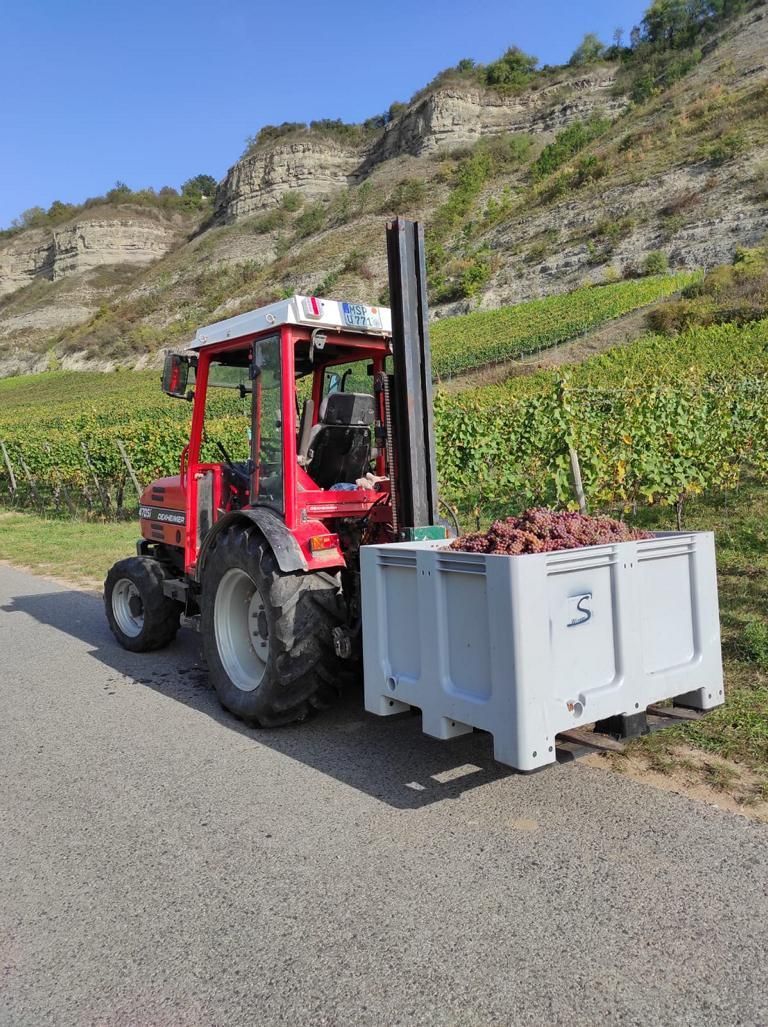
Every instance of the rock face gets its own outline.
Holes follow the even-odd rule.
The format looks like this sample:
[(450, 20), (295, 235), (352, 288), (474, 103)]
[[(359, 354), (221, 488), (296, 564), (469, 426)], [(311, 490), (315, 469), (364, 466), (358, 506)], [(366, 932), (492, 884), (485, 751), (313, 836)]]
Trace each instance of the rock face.
[[(768, 233), (768, 204), (756, 204), (750, 190), (757, 172), (768, 160), (768, 148), (758, 148), (749, 156), (715, 171), (704, 164), (676, 168), (631, 186), (618, 186), (605, 189), (597, 201), (594, 196), (574, 199), (513, 220), (494, 232), (490, 244), (501, 252), (518, 251), (501, 267), (479, 305), (488, 308), (576, 288), (586, 281), (603, 282), (608, 267), (621, 276), (631, 267), (640, 268), (648, 251), (663, 251), (673, 267), (708, 268), (732, 262), (737, 246), (757, 246)], [(583, 235), (600, 222), (618, 222), (630, 209), (637, 222), (626, 237), (617, 242), (608, 253), (596, 255)], [(688, 210), (678, 226), (658, 213), (684, 201)], [(546, 255), (535, 261), (530, 258), (537, 241), (548, 236), (551, 240)]]
[(167, 253), (180, 239), (179, 223), (151, 215), (155, 212), (131, 211), (122, 208), (118, 217), (113, 210), (93, 211), (69, 223), (50, 229), (31, 229), (0, 243), (0, 295), (7, 295), (39, 278), (53, 280), (106, 265), (120, 264), (124, 265), (147, 264)]
[(178, 241), (179, 233), (175, 226), (158, 220), (121, 217), (119, 218), (81, 220), (53, 231), (52, 276), (54, 280), (60, 277), (92, 269), (105, 264), (146, 264), (163, 255)]
[(52, 268), (52, 236), (49, 231), (42, 229), (30, 229), (5, 241), (0, 241), (0, 296), (10, 293), (28, 284), (39, 275), (50, 277)]
[(306, 198), (314, 198), (350, 184), (360, 160), (359, 151), (341, 146), (331, 140), (306, 137), (266, 145), (239, 161), (229, 170), (216, 195), (216, 216), (226, 223), (278, 205), (287, 192), (298, 191)]
[(385, 129), (381, 138), (373, 147), (366, 161), (366, 168), (404, 154), (417, 156), (444, 148), (473, 143), (483, 136), (509, 132), (544, 133), (553, 134), (574, 120), (586, 117), (598, 110), (614, 118), (627, 104), (626, 98), (611, 95), (616, 73), (613, 67), (603, 67), (578, 78), (566, 77), (543, 88), (509, 96), (493, 91), (459, 85), (441, 88), (424, 96)]
[[(733, 261), (737, 248), (760, 245), (768, 236), (768, 137), (764, 112), (751, 125), (762, 122), (763, 130), (751, 128), (752, 140), (745, 153), (717, 165), (699, 157), (652, 174), (619, 182), (608, 182), (599, 194), (578, 195), (539, 210), (533, 209), (492, 231), (489, 241), (493, 248), (508, 256), (480, 300), (479, 306), (487, 308), (572, 289), (586, 281), (600, 282), (609, 273), (620, 275), (640, 266), (649, 251), (663, 251), (673, 267), (710, 268)], [(705, 58), (681, 84), (693, 104), (737, 90), (743, 103), (761, 104), (768, 114), (768, 12), (759, 9), (724, 30), (720, 38), (708, 45)], [(606, 251), (587, 237), (600, 222), (616, 224), (629, 214), (635, 223), (630, 232)], [(667, 127), (663, 121), (644, 123), (643, 132), (665, 131)], [(534, 259), (542, 240), (546, 240), (544, 256)], [(721, 132), (728, 132), (728, 120), (721, 119)]]
[(610, 94), (615, 82), (615, 68), (604, 67), (579, 77), (567, 76), (540, 89), (509, 97), (492, 90), (457, 86), (439, 88), (413, 103), (403, 115), (390, 124), (368, 149), (341, 146), (334, 141), (306, 134), (264, 145), (232, 166), (218, 190), (215, 216), (226, 224), (278, 205), (287, 191), (300, 191), (305, 198), (316, 198), (366, 178), (378, 165), (398, 157), (431, 154), (443, 148), (471, 144), (483, 136), (508, 132), (555, 133), (575, 119), (584, 118), (598, 110), (613, 118), (625, 108), (627, 99)]

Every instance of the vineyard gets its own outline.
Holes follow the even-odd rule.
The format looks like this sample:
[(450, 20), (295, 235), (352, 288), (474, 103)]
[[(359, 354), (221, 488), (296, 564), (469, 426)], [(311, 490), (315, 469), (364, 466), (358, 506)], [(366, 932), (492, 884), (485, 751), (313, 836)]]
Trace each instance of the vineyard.
[[(768, 432), (768, 323), (714, 325), (671, 338), (650, 336), (557, 374), (549, 371), (449, 396), (437, 389), (436, 434), (443, 496), (457, 508), (466, 527), (536, 505), (573, 506), (570, 451), (577, 452), (589, 507), (622, 512), (647, 504), (675, 504), (680, 512), (688, 496), (735, 487), (745, 469), (768, 478), (768, 455), (762, 443)], [(161, 474), (175, 473), (188, 433), (190, 406), (161, 395), (158, 371), (109, 373), (54, 373), (0, 381), (0, 497), (4, 502), (67, 514), (84, 511), (111, 517), (136, 510), (137, 490)], [(537, 310), (552, 310), (565, 303), (572, 330), (579, 316), (597, 318), (595, 311), (579, 314), (585, 296), (598, 297), (601, 316), (615, 316), (616, 304), (646, 300), (648, 294), (603, 287), (495, 313), (498, 322), (529, 316), (530, 338), (542, 339)], [(479, 362), (489, 355), (491, 314), (475, 314), (435, 327), (436, 364), (446, 359), (474, 319), (479, 319), (473, 358)], [(209, 457), (215, 460), (214, 439), (236, 450), (244, 435), (244, 415), (215, 400), (207, 426)], [(623, 283), (625, 288), (669, 287), (669, 279)], [(497, 334), (509, 347), (519, 326)]]
[(487, 365), (521, 357), (546, 349), (583, 334), (601, 324), (680, 291), (701, 277), (698, 272), (683, 272), (678, 274), (657, 276), (596, 287), (586, 287), (567, 294), (557, 295), (498, 310), (478, 312), (439, 321), (431, 329), (433, 371), (439, 380)]
[(526, 507), (573, 505), (569, 448), (578, 454), (585, 492), (591, 508), (629, 511), (646, 504), (676, 504), (680, 513), (687, 497), (735, 488), (746, 470), (762, 479), (768, 478), (768, 353), (768, 321), (744, 326), (722, 325), (699, 329), (673, 339), (649, 337), (573, 368), (560, 379), (549, 372), (451, 396), (438, 394), (436, 424), (439, 463), (445, 497), (459, 508), (465, 521), (496, 518)]
[[(0, 381), (0, 497), (13, 498), (14, 505), (72, 513), (83, 508), (111, 517), (124, 509), (136, 509), (139, 489), (161, 474), (174, 473), (188, 436), (191, 405), (168, 399), (160, 393), (160, 376), (158, 371), (136, 372), (120, 371), (107, 374), (96, 372), (57, 372)], [(243, 438), (242, 418), (224, 414), (231, 406), (230, 395), (220, 401), (214, 398), (208, 409), (215, 415), (208, 424), (209, 437), (230, 444)], [(211, 440), (207, 455), (217, 459)]]

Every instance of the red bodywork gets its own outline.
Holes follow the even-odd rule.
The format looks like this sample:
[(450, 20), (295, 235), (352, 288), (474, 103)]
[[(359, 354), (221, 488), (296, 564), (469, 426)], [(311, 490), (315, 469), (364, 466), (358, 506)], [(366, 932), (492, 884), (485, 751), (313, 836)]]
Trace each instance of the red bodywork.
[[(330, 491), (319, 488), (297, 461), (296, 381), (294, 356), (297, 346), (308, 346), (312, 329), (300, 326), (280, 327), (282, 452), (284, 510), (280, 517), (300, 547), (309, 571), (345, 566), (344, 543), (335, 532), (341, 519), (368, 519), (383, 541), (390, 541), (387, 528), (392, 518), (387, 482), (383, 482), (383, 490)], [(224, 466), (200, 461), (209, 365), (227, 351), (249, 349), (257, 339), (275, 336), (276, 329), (270, 331), (204, 347), (199, 351), (190, 439), (182, 454), (179, 475), (157, 480), (143, 492), (141, 504), (141, 533), (147, 541), (184, 549), (184, 572), (194, 577), (199, 554), (197, 483), (206, 472), (212, 472), (214, 521), (233, 509), (232, 496), (225, 480)], [(358, 361), (373, 364), (374, 374), (383, 372), (390, 345), (388, 338), (328, 331), (337, 358), (318, 364), (313, 376), (313, 424), (317, 424), (325, 372), (330, 366)], [(385, 455), (377, 454), (375, 472), (382, 476), (387, 473)], [(378, 418), (383, 420), (383, 400), (379, 397)], [(315, 551), (309, 546), (312, 538), (316, 539)]]
[(186, 498), (179, 476), (159, 478), (142, 492), (139, 510), (141, 533), (144, 538), (151, 542), (155, 542), (177, 547), (184, 545), (186, 517)]

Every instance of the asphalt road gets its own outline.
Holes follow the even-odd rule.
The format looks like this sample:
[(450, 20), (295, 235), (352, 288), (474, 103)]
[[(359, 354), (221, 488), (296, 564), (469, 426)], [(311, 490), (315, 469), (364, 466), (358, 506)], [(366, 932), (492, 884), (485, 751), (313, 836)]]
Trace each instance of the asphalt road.
[(767, 1024), (768, 828), (577, 763), (522, 777), (492, 762), (488, 737), (478, 734), (443, 743), (423, 737), (417, 717), (374, 718), (363, 713), (360, 695), (310, 724), (262, 733), (244, 729), (220, 710), (207, 686), (194, 636), (182, 631), (175, 646), (160, 655), (136, 656), (120, 651), (107, 631), (99, 598), (0, 566), (0, 1022), (4, 1025), (340, 1025)]

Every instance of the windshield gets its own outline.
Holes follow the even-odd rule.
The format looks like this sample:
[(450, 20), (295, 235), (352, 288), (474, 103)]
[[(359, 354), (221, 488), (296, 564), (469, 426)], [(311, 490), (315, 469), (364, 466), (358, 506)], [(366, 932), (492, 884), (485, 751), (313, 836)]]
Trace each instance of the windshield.
[(250, 456), (251, 444), (251, 387), (247, 366), (235, 367), (212, 360), (209, 368), (206, 400), (205, 427), (201, 455), (202, 462), (221, 462), (223, 455), (221, 447), (223, 447), (231, 461), (245, 469)]

